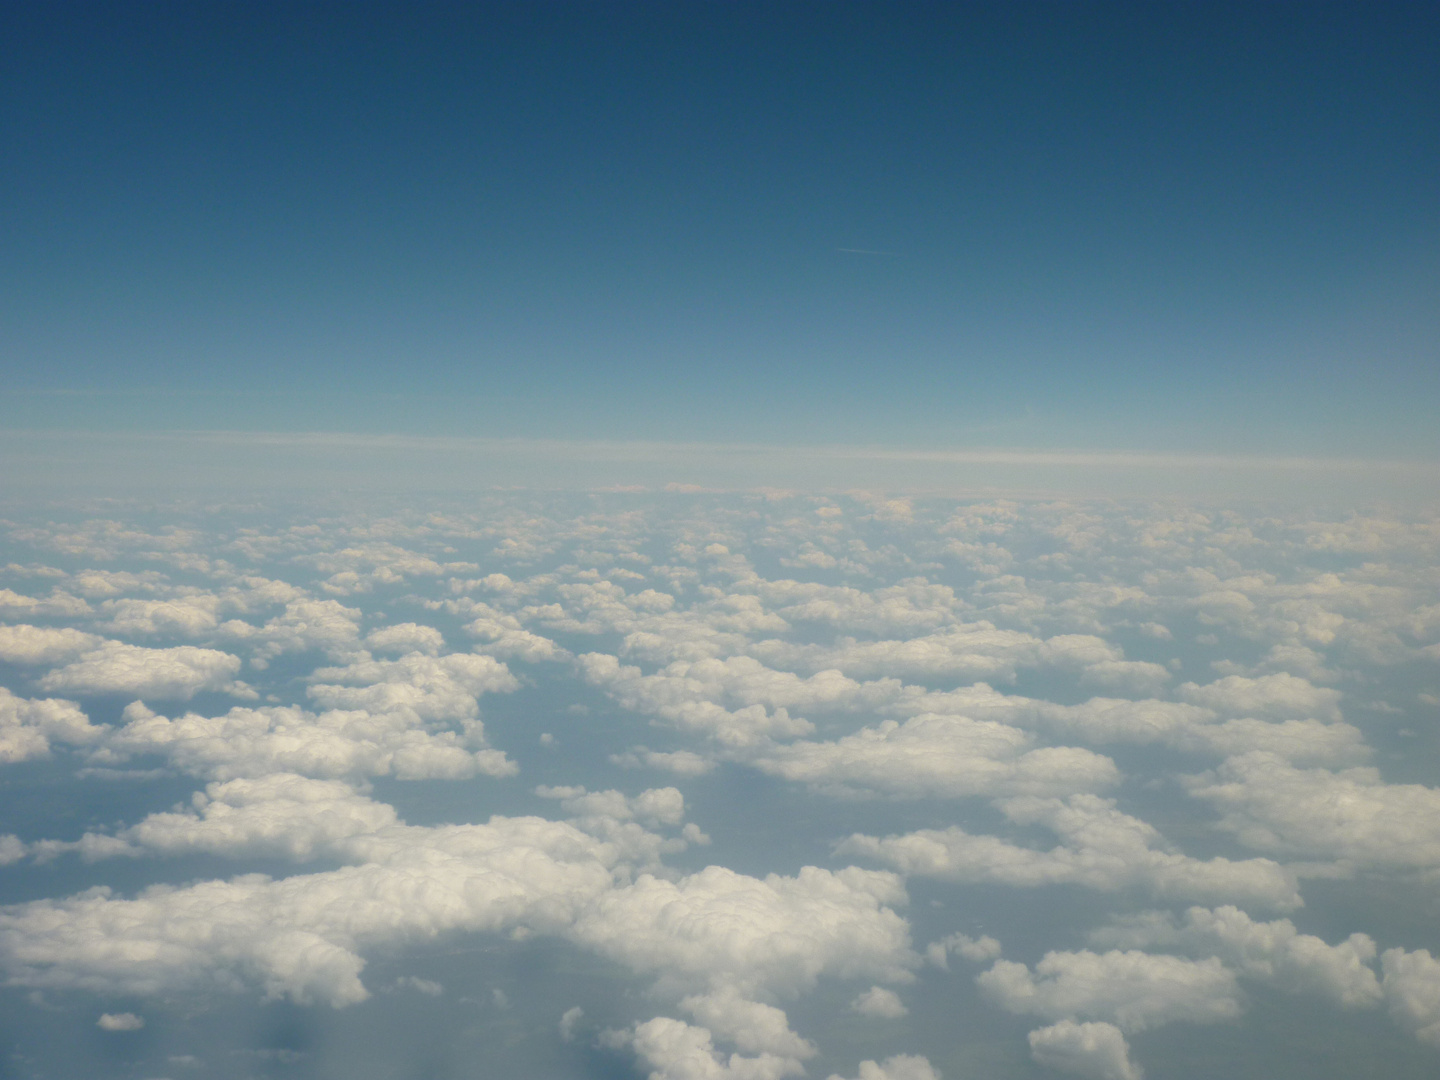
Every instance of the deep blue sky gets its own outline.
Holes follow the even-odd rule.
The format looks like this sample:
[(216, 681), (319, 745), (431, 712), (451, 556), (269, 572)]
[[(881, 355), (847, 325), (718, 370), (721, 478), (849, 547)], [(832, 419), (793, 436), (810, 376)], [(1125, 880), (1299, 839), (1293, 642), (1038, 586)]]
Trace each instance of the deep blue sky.
[(0, 337), (9, 427), (202, 428), (1248, 451), (1433, 457), (1440, 453), (1440, 7), (1426, 4), (639, 4), (7, 4), (0, 11)]

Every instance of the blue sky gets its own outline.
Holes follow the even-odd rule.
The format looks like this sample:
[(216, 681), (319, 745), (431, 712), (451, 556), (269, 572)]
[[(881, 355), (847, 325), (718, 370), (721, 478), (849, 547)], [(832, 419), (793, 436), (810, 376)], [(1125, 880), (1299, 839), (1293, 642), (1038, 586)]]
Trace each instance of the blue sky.
[(1197, 451), (1434, 458), (1440, 133), (1433, 5), (1133, 5), (633, 4), (620, 5), (10, 5), (0, 14), (3, 350), (11, 429), (310, 431), (533, 437)]

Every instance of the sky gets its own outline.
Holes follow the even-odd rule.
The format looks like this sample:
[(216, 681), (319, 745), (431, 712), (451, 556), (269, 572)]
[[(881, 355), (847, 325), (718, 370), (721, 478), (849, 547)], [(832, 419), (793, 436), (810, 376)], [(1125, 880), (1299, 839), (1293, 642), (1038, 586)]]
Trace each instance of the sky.
[(1295, 455), (1431, 460), (1436, 456), (1440, 130), (1436, 13), (1430, 4), (133, 4), (8, 4), (0, 15), (0, 230), (0, 322), (11, 430), (303, 432), (549, 439)]
[(341, 4), (0, 4), (0, 1080), (1356, 1080), (1432, 1080), (1440, 1060), (1440, 274), (1440, 30), (1435, 4)]

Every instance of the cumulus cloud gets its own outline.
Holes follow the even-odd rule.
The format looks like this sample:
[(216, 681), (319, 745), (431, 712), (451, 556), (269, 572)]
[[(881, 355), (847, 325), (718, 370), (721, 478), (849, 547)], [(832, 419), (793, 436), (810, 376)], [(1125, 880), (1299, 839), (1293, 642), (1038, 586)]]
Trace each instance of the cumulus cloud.
[(103, 641), (99, 637), (70, 628), (49, 628), (21, 624), (0, 626), (0, 662), (30, 665), (55, 663), (95, 648)]
[(1218, 956), (1241, 975), (1294, 992), (1320, 994), (1345, 1007), (1376, 1006), (1383, 997), (1381, 987), (1370, 965), (1377, 953), (1374, 941), (1360, 932), (1333, 947), (1314, 935), (1301, 934), (1289, 919), (1259, 922), (1232, 905), (1210, 910), (1193, 906), (1179, 923), (1164, 913), (1151, 913), (1123, 920), (1090, 936), (1095, 943), (1137, 947), (1170, 946), (1196, 954)]
[(1282, 672), (1253, 678), (1231, 675), (1204, 686), (1186, 682), (1176, 690), (1183, 700), (1209, 708), (1224, 716), (1336, 720), (1340, 719), (1340, 693), (1333, 689), (1313, 686), (1307, 679)]
[(1031, 1032), (1028, 1039), (1033, 1059), (1043, 1066), (1077, 1075), (1088, 1080), (1141, 1080), (1143, 1071), (1130, 1060), (1128, 1043), (1119, 1028), (1107, 1022), (1078, 1022), (1066, 1020)]
[(1299, 769), (1275, 754), (1257, 751), (1227, 760), (1219, 769), (1188, 780), (1190, 795), (1213, 803), (1221, 813), (1219, 827), (1234, 834), (1245, 846), (1290, 857), (1340, 863), (1348, 866), (1426, 870), (1440, 867), (1440, 790), (1416, 784), (1385, 784), (1376, 768), (1358, 767), (1335, 772), (1318, 769)]
[[(902, 1054), (887, 1058), (882, 1062), (868, 1060), (860, 1062), (857, 1080), (940, 1080), (940, 1075), (923, 1056)], [(832, 1074), (829, 1080), (843, 1080), (838, 1074)]]
[(895, 992), (885, 987), (873, 986), (868, 990), (861, 993), (851, 1002), (850, 1007), (853, 1011), (866, 1016), (888, 1019), (897, 1019), (906, 1015), (909, 1011)]
[(236, 679), (242, 663), (238, 657), (221, 651), (190, 646), (155, 649), (108, 641), (69, 664), (45, 675), (38, 684), (42, 690), (89, 695), (113, 694), (166, 699), (186, 699), (203, 690), (223, 691), (242, 697), (253, 697), (255, 693)]
[(982, 882), (1024, 887), (1075, 883), (1104, 892), (1137, 886), (1163, 898), (1227, 898), (1282, 908), (1298, 907), (1301, 901), (1293, 879), (1282, 867), (1268, 859), (1233, 861), (1222, 857), (1200, 860), (1168, 850), (1155, 828), (1116, 809), (1114, 801), (1084, 794), (1065, 799), (1027, 797), (998, 800), (997, 807), (1016, 824), (1041, 824), (1062, 838), (1062, 844), (1045, 852), (1015, 845), (994, 836), (971, 834), (958, 827), (877, 838), (857, 833), (836, 847), (839, 854), (866, 856), (886, 863), (905, 873), (963, 882)]
[(439, 630), (412, 622), (408, 622), (380, 628), (370, 633), (364, 640), (365, 646), (372, 651), (399, 654), (415, 652), (431, 656), (438, 655), (444, 647), (444, 638)]
[(0, 686), (0, 764), (20, 762), (49, 755), (52, 742), (81, 745), (92, 744), (104, 736), (107, 727), (94, 725), (76, 703), (61, 699), (28, 699), (20, 697)]
[(192, 774), (222, 780), (287, 772), (322, 778), (392, 775), (402, 779), (460, 779), (482, 774), (497, 776), (512, 775), (518, 769), (502, 752), (484, 748), (483, 728), (477, 720), (462, 724), (462, 732), (425, 730), (401, 712), (374, 714), (363, 710), (331, 710), (317, 714), (292, 706), (249, 708), (239, 706), (220, 716), (208, 717), (193, 712), (169, 719), (136, 702), (124, 710), (125, 724), (106, 741), (105, 752), (116, 761), (132, 754), (162, 754), (177, 767)]
[(1172, 1022), (1210, 1023), (1236, 1018), (1240, 1013), (1240, 992), (1234, 975), (1217, 959), (1194, 960), (1133, 950), (1097, 952), (1048, 952), (1032, 971), (1024, 964), (1001, 959), (975, 980), (991, 999), (1010, 1012), (1037, 1015), (1050, 1020), (1090, 1018), (1112, 1022), (1125, 1032), (1137, 1032)]
[(1405, 951), (1400, 949), (1389, 949), (1381, 957), (1384, 975), (1383, 992), (1392, 1017), (1421, 1041), (1440, 1049), (1440, 961), (1433, 957), (1428, 950)]
[(144, 1018), (129, 1012), (114, 1014), (105, 1013), (101, 1015), (97, 1021), (96, 1026), (103, 1030), (114, 1032), (139, 1030), (145, 1026)]
[[(854, 698), (862, 688), (837, 672), (823, 673), (808, 679), (770, 669), (744, 656), (728, 660), (676, 661), (655, 675), (645, 676), (638, 667), (620, 664), (617, 657), (591, 652), (578, 658), (586, 682), (603, 688), (624, 707), (657, 717), (684, 731), (712, 737), (725, 746), (746, 747), (766, 739), (793, 737), (810, 733), (815, 728), (809, 721), (789, 715), (787, 705), (822, 702), (833, 703)], [(731, 710), (719, 702), (737, 700), (749, 702)]]
[(923, 715), (900, 724), (892, 720), (832, 742), (797, 742), (787, 746), (770, 748), (750, 759), (761, 770), (826, 791), (869, 791), (904, 797), (994, 795), (1026, 793), (1063, 794), (1109, 787), (1118, 781), (1119, 773), (1111, 759), (1077, 747), (1034, 747), (1031, 735), (1004, 724), (955, 716)]
[(570, 825), (518, 817), (477, 825), (407, 830), (375, 842), (366, 864), (274, 881), (260, 874), (150, 891), (122, 900), (103, 887), (63, 900), (34, 901), (0, 910), (0, 963), (12, 984), (147, 996), (203, 987), (234, 987), (254, 981), (269, 995), (344, 1006), (365, 999), (360, 949), (421, 938), (448, 930), (493, 931), (518, 925), (555, 932), (572, 923), (579, 909), (613, 887), (614, 856), (607, 846)]
[(391, 661), (361, 660), (342, 667), (316, 669), (306, 695), (323, 707), (403, 715), (412, 722), (469, 720), (478, 714), (477, 698), (485, 693), (511, 692), (520, 685), (504, 664), (488, 656), (463, 654), (435, 657), (416, 652)]
[(780, 1080), (785, 1076), (803, 1075), (804, 1069), (799, 1060), (766, 1053), (749, 1059), (735, 1052), (727, 1057), (715, 1050), (710, 1030), (667, 1017), (655, 1017), (626, 1032), (612, 1033), (609, 1044), (616, 1047), (630, 1046), (649, 1073), (650, 1080)]
[(933, 965), (944, 970), (949, 970), (949, 957), (952, 953), (974, 963), (988, 962), (998, 958), (1002, 951), (1000, 942), (985, 934), (977, 939), (962, 933), (954, 933), (928, 945), (925, 951), (925, 959)]

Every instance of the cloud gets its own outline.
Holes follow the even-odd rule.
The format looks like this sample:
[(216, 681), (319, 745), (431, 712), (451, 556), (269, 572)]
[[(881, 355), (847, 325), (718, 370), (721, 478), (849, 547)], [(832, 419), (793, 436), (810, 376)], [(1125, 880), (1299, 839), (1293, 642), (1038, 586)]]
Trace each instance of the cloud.
[(438, 658), (420, 653), (411, 653), (396, 660), (360, 660), (343, 667), (317, 668), (306, 695), (323, 707), (403, 715), (412, 722), (471, 719), (478, 714), (477, 698), (486, 692), (513, 692), (520, 685), (504, 664), (488, 656), (460, 653)]
[(822, 974), (841, 978), (868, 977), (884, 982), (908, 981), (918, 960), (910, 949), (907, 923), (887, 905), (905, 902), (904, 890), (895, 875), (851, 868), (836, 872), (805, 866), (794, 878), (771, 874), (760, 880), (717, 865), (672, 882), (644, 874), (632, 885), (604, 895), (582, 914), (570, 933), (575, 940), (640, 972), (707, 988), (730, 987), (749, 999), (758, 993), (781, 996), (809, 989)]
[(0, 618), (50, 616), (82, 616), (91, 613), (90, 605), (83, 600), (56, 589), (48, 598), (40, 599), (17, 593), (7, 588), (0, 588)]
[(650, 768), (668, 771), (680, 776), (702, 776), (714, 770), (716, 762), (689, 751), (658, 752), (642, 746), (638, 746), (624, 753), (610, 755), (609, 761), (624, 768)]
[(1198, 961), (1131, 950), (1105, 952), (1048, 952), (1032, 971), (1024, 964), (1000, 960), (975, 980), (988, 997), (1009, 1012), (1036, 1015), (1052, 1020), (1089, 1018), (1108, 1021), (1126, 1032), (1137, 1032), (1172, 1022), (1211, 1023), (1232, 1019), (1240, 1015), (1240, 992), (1233, 973), (1214, 958)]
[(1107, 787), (1119, 781), (1119, 773), (1111, 759), (1077, 747), (1033, 747), (1033, 738), (1019, 729), (994, 722), (926, 714), (901, 723), (891, 720), (832, 742), (798, 742), (788, 746), (769, 748), (749, 760), (763, 771), (834, 793), (867, 791), (908, 798), (1015, 794), (1020, 793), (1061, 794)]
[(362, 948), (425, 938), (444, 931), (495, 931), (520, 925), (553, 933), (573, 923), (579, 909), (613, 888), (613, 853), (605, 844), (567, 824), (531, 818), (494, 819), (484, 825), (399, 830), (372, 842), (367, 864), (277, 880), (254, 874), (174, 888), (151, 889), (132, 899), (118, 899), (103, 887), (63, 900), (41, 900), (0, 909), (0, 965), (13, 985), (147, 996), (208, 987), (229, 988), (256, 982), (270, 995), (342, 1006), (364, 1000)]
[(1384, 975), (1383, 992), (1392, 1017), (1424, 1043), (1440, 1048), (1440, 960), (1435, 959), (1428, 950), (1405, 951), (1400, 949), (1389, 949), (1381, 956)]
[(1029, 797), (1000, 800), (995, 804), (1011, 821), (1023, 825), (1042, 825), (1062, 838), (1062, 845), (1045, 851), (1022, 847), (993, 836), (971, 834), (958, 827), (877, 838), (856, 833), (836, 847), (839, 854), (866, 856), (886, 863), (904, 873), (966, 883), (982, 882), (1024, 887), (1075, 883), (1104, 892), (1137, 887), (1164, 898), (1231, 898), (1282, 909), (1301, 906), (1293, 879), (1279, 865), (1267, 859), (1233, 861), (1222, 857), (1200, 860), (1165, 850), (1159, 833), (1143, 821), (1118, 811), (1113, 801), (1082, 793), (1067, 800)]
[(998, 958), (1002, 951), (1000, 942), (990, 936), (982, 936), (976, 939), (962, 933), (954, 933), (928, 945), (925, 951), (925, 958), (931, 964), (944, 970), (949, 970), (949, 954), (954, 953), (972, 962), (979, 963), (991, 961)]
[(558, 1031), (563, 1042), (570, 1043), (575, 1039), (578, 1027), (584, 1016), (584, 1010), (579, 1006), (575, 1006), (566, 1010), (562, 1015), (558, 1025)]
[(1345, 1007), (1369, 1007), (1380, 1003), (1383, 993), (1370, 964), (1376, 956), (1376, 944), (1365, 934), (1354, 934), (1338, 945), (1330, 946), (1317, 936), (1300, 934), (1289, 919), (1259, 923), (1237, 908), (1229, 905), (1212, 910), (1198, 907), (1189, 908), (1181, 924), (1158, 912), (1120, 920), (1113, 926), (1091, 934), (1092, 942), (1130, 947), (1168, 946), (1181, 948), (1193, 954), (1217, 956), (1242, 975), (1292, 992), (1320, 994)]
[(766, 1053), (750, 1059), (735, 1053), (726, 1058), (715, 1050), (710, 1030), (667, 1017), (657, 1017), (635, 1026), (633, 1030), (612, 1035), (610, 1046), (630, 1046), (644, 1066), (650, 1069), (649, 1080), (780, 1080), (784, 1077), (804, 1074), (800, 1060)]
[(287, 772), (254, 779), (246, 778), (209, 784), (205, 792), (193, 795), (192, 810), (155, 813), (119, 833), (115, 838), (138, 849), (166, 855), (205, 853), (234, 857), (245, 855), (279, 856), (302, 862), (323, 855), (353, 858), (352, 849), (343, 843), (351, 838), (377, 833), (399, 822), (394, 808), (356, 793), (349, 785), (333, 780), (315, 780)]
[(0, 764), (13, 763), (48, 756), (53, 741), (78, 745), (91, 744), (102, 738), (107, 730), (104, 726), (93, 725), (76, 703), (61, 699), (28, 699), (20, 697), (0, 686)]
[(1038, 1064), (1064, 1072), (1072, 1073), (1089, 1080), (1142, 1080), (1142, 1070), (1130, 1061), (1128, 1044), (1119, 1028), (1109, 1023), (1101, 1022), (1080, 1023), (1067, 1020), (1030, 1032), (1028, 1038), (1032, 1056)]
[(435, 628), (409, 622), (383, 627), (371, 632), (364, 640), (365, 647), (373, 651), (398, 654), (415, 652), (432, 656), (438, 655), (444, 647), (444, 636)]
[(125, 708), (125, 725), (107, 739), (104, 752), (117, 761), (133, 754), (163, 754), (177, 767), (192, 774), (220, 780), (287, 772), (322, 778), (394, 775), (402, 779), (460, 779), (482, 774), (497, 776), (513, 775), (518, 769), (502, 752), (484, 748), (483, 728), (477, 720), (462, 723), (462, 732), (425, 730), (403, 713), (372, 714), (363, 710), (332, 710), (317, 714), (293, 706), (237, 707), (216, 718), (189, 712), (173, 719), (161, 716), (137, 702)]
[(333, 660), (342, 661), (354, 657), (359, 651), (359, 626), (361, 611), (346, 607), (336, 601), (304, 598), (289, 601), (283, 614), (272, 618), (260, 627), (238, 620), (231, 620), (218, 628), (219, 635), (253, 645), (252, 665), (261, 668), (281, 654), (320, 650)]
[(91, 695), (119, 694), (137, 697), (186, 699), (203, 690), (228, 692), (243, 697), (253, 697), (254, 693), (236, 679), (241, 663), (239, 657), (220, 651), (189, 646), (161, 649), (146, 648), (108, 640), (99, 647), (83, 654), (75, 661), (44, 676), (38, 684), (42, 690)]
[(1340, 693), (1333, 689), (1317, 687), (1305, 679), (1283, 672), (1253, 678), (1231, 675), (1204, 686), (1189, 682), (1177, 688), (1178, 695), (1185, 701), (1206, 707), (1223, 716), (1234, 717), (1264, 717), (1280, 719), (1300, 719), (1313, 718), (1335, 722), (1341, 718), (1339, 709)]
[[(872, 1060), (868, 1060), (860, 1062), (857, 1080), (940, 1080), (940, 1075), (923, 1056), (902, 1054), (890, 1057), (879, 1063)], [(828, 1080), (843, 1080), (837, 1074), (833, 1074)]]
[(113, 1032), (139, 1030), (145, 1026), (144, 1018), (132, 1013), (124, 1013), (112, 1014), (106, 1013), (101, 1015), (97, 1021), (96, 1026), (103, 1030)]
[(851, 1010), (863, 1015), (877, 1018), (896, 1019), (907, 1015), (909, 1011), (895, 992), (881, 986), (873, 986), (852, 1000), (850, 1006)]
[(1227, 760), (1219, 769), (1187, 780), (1191, 796), (1214, 803), (1221, 815), (1218, 827), (1234, 834), (1245, 846), (1293, 858), (1309, 858), (1356, 867), (1423, 869), (1440, 868), (1440, 790), (1416, 784), (1385, 784), (1374, 768), (1358, 767), (1334, 773), (1320, 769), (1300, 770), (1275, 754), (1257, 751)]
[(103, 641), (99, 637), (70, 628), (43, 628), (25, 624), (0, 626), (0, 661), (16, 664), (53, 664), (94, 648)]

